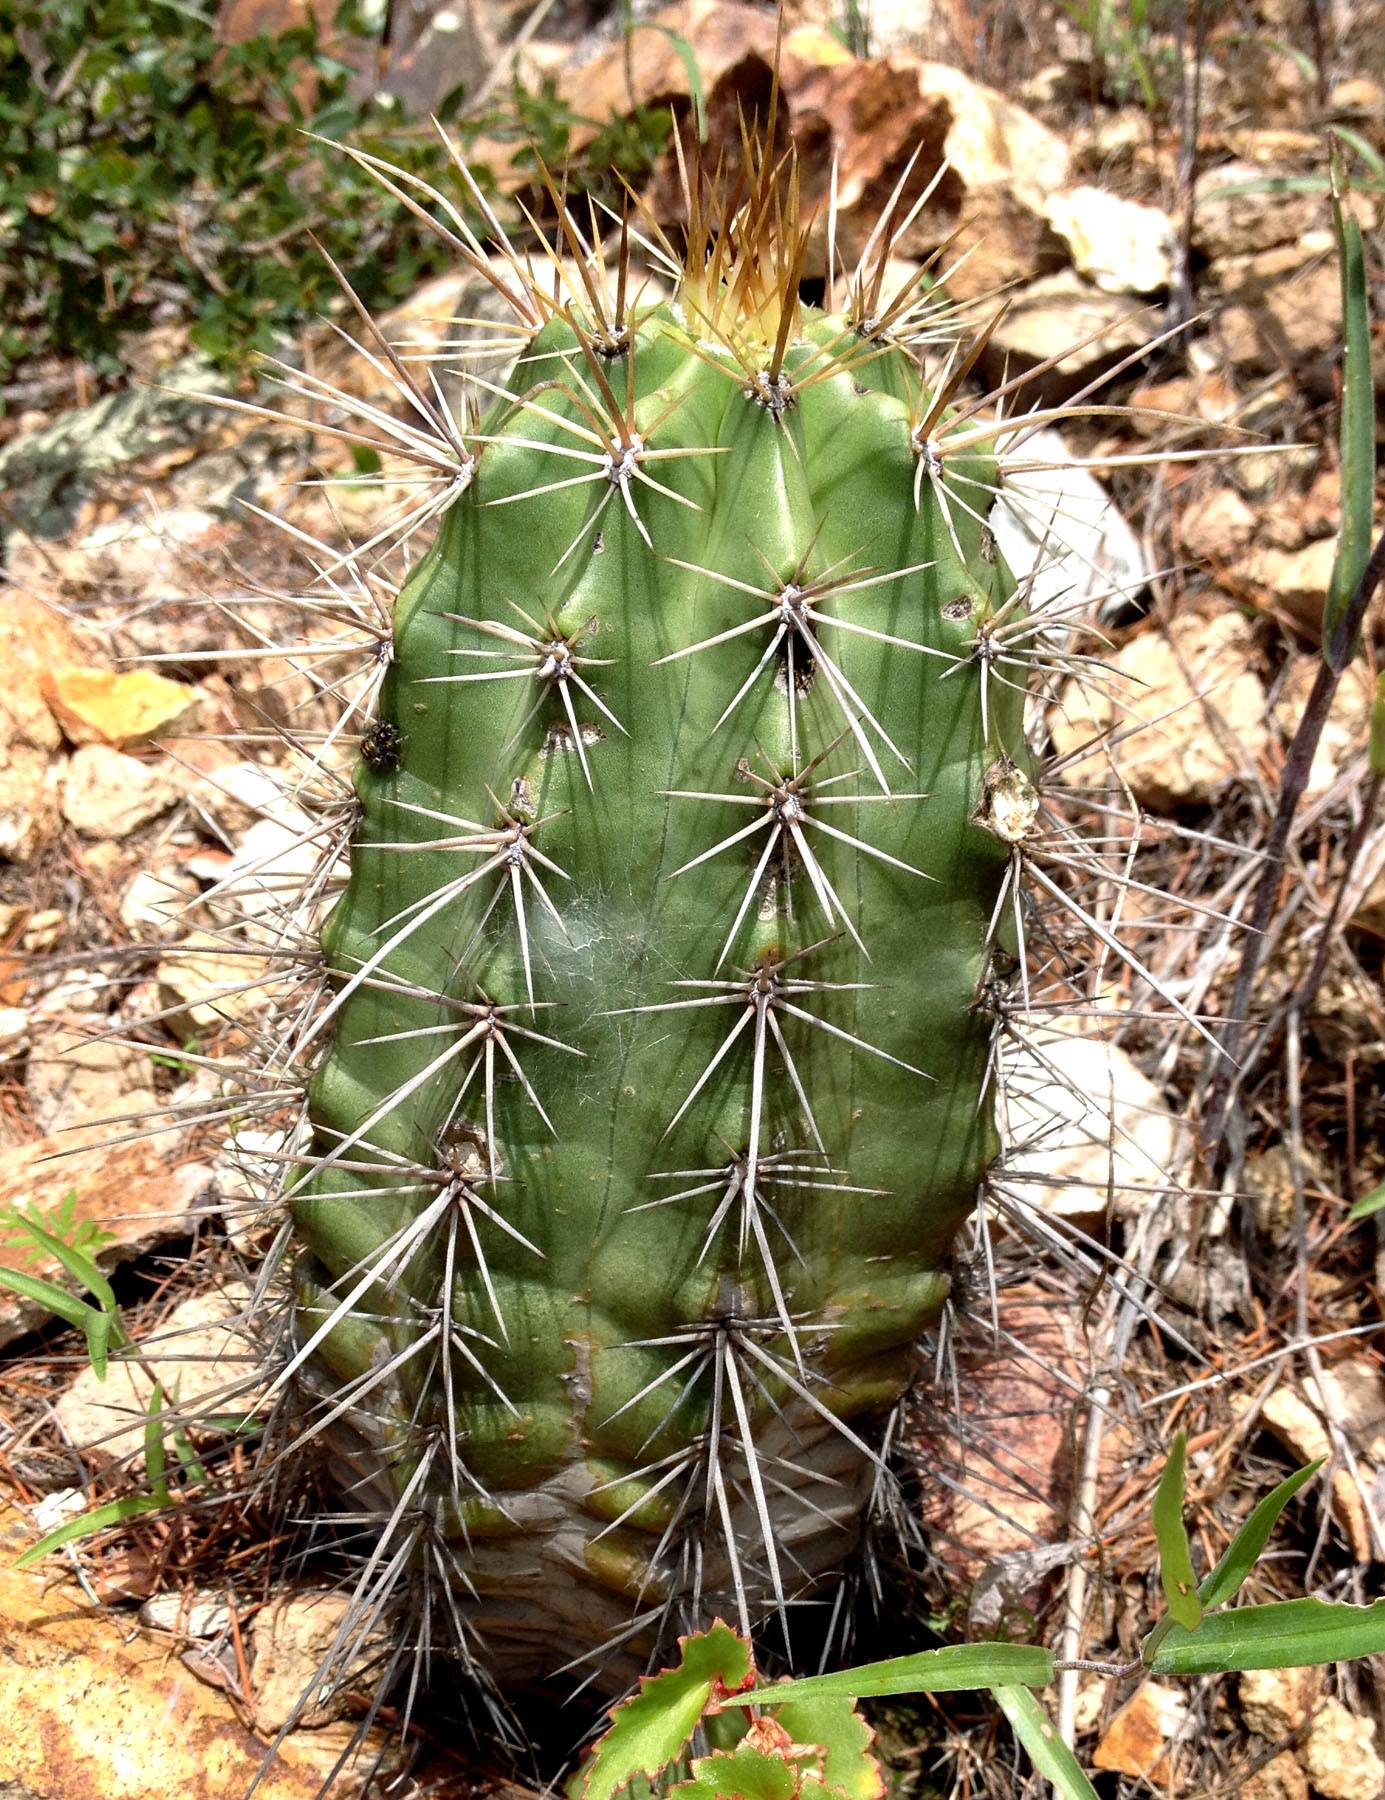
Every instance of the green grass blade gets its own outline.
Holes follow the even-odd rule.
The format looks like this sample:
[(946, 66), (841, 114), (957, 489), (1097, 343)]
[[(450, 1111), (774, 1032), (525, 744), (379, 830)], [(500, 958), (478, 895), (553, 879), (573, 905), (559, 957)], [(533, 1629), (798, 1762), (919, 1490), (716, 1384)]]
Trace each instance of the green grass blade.
[(1382, 1183), (1355, 1203), (1350, 1210), (1348, 1216), (1351, 1221), (1361, 1220), (1385, 1209), (1385, 1183)]
[(1052, 1785), (1063, 1800), (1097, 1800), (1096, 1791), (1071, 1750), (1060, 1738), (1045, 1708), (1027, 1687), (1001, 1686), (993, 1689), (994, 1697), (1025, 1749), (1038, 1773)]
[(1202, 1608), (1192, 1565), (1188, 1539), (1182, 1516), (1185, 1486), (1186, 1434), (1180, 1431), (1175, 1437), (1153, 1502), (1152, 1520), (1160, 1555), (1160, 1578), (1170, 1615), (1175, 1624), (1190, 1632), (1197, 1630), (1202, 1618)]
[(160, 1381), (155, 1380), (144, 1427), (144, 1447), (146, 1468), (152, 1494), (168, 1504), (170, 1497), (166, 1473), (166, 1451), (164, 1442), (162, 1419), (164, 1404), (164, 1390)]
[(1174, 1626), (1146, 1663), (1152, 1673), (1184, 1676), (1273, 1667), (1284, 1668), (1322, 1664), (1385, 1652), (1385, 1598), (1365, 1607), (1306, 1598), (1230, 1610), (1205, 1618), (1195, 1634)]
[[(1374, 387), (1371, 363), (1369, 299), (1360, 226), (1344, 205), (1348, 184), (1341, 155), (1334, 143), (1331, 159), (1332, 205), (1341, 280), (1343, 335), (1343, 387), (1340, 430), (1341, 510), (1338, 550), (1323, 618), (1323, 652), (1329, 657), (1332, 636), (1359, 582), (1370, 553), (1375, 465)], [(1357, 653), (1353, 644), (1347, 656)]]
[(653, 20), (626, 23), (627, 42), (634, 32), (643, 29), (659, 31), (669, 39), (682, 64), (688, 83), (698, 140), (705, 143), (707, 136), (707, 124), (705, 92), (694, 49), (687, 39), (671, 27)]
[(856, 1698), (953, 1691), (1015, 1685), (1042, 1687), (1053, 1678), (1053, 1653), (1041, 1647), (992, 1642), (949, 1646), (731, 1696), (724, 1704), (777, 1704), (787, 1700), (803, 1701), (832, 1696)]
[(1370, 766), (1373, 774), (1385, 776), (1385, 670), (1377, 676), (1372, 708), (1369, 749)]
[(1301, 1487), (1316, 1474), (1326, 1459), (1319, 1458), (1290, 1475), (1256, 1505), (1213, 1570), (1199, 1586), (1198, 1597), (1203, 1607), (1209, 1609), (1223, 1604), (1237, 1592), (1262, 1552), (1286, 1504)]
[(70, 1543), (81, 1540), (109, 1527), (127, 1522), (165, 1509), (168, 1503), (152, 1493), (122, 1497), (107, 1503), (60, 1526), (23, 1552), (13, 1565), (18, 1570), (26, 1569), (52, 1552)]
[(52, 1282), (9, 1269), (0, 1269), (0, 1287), (6, 1288), (40, 1305), (69, 1324), (85, 1331), (87, 1319), (94, 1311), (91, 1307)]

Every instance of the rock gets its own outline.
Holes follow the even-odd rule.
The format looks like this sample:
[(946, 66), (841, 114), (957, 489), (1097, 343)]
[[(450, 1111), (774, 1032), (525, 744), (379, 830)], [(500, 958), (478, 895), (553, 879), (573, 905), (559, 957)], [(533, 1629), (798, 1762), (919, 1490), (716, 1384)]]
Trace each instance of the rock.
[(1237, 456), (1228, 467), (1241, 491), (1254, 500), (1278, 498), (1294, 484), (1311, 476), (1319, 461), (1319, 452), (1313, 444), (1285, 446)]
[(62, 747), (62, 732), (44, 693), (44, 674), (52, 664), (82, 659), (85, 650), (63, 617), (19, 589), (7, 589), (0, 612), (0, 665), (4, 670), (4, 681), (0, 685), (0, 742), (54, 752)]
[(161, 1631), (181, 1637), (203, 1638), (216, 1636), (229, 1628), (232, 1616), (223, 1591), (205, 1590), (189, 1594), (182, 1592), (161, 1593), (146, 1601), (139, 1611), (139, 1622), (147, 1629)]
[(153, 1066), (147, 1053), (101, 1039), (99, 1034), (110, 1029), (113, 1021), (101, 1015), (85, 1021), (82, 1028), (61, 1027), (36, 1037), (26, 1068), (25, 1084), (33, 1115), (41, 1130), (48, 1132), (158, 1109), (160, 1103), (153, 1088)]
[(1235, 391), (1222, 372), (1209, 371), (1136, 388), (1129, 396), (1129, 405), (1136, 411), (1129, 424), (1142, 437), (1152, 437), (1165, 430), (1167, 425), (1156, 415), (1168, 413), (1170, 425), (1184, 419), (1204, 420), (1210, 423), (1225, 423), (1235, 420), (1240, 403)]
[(0, 667), (5, 671), (0, 686), (0, 858), (26, 864), (55, 836), (59, 822), (58, 795), (60, 764), (54, 759), (63, 742), (61, 730), (43, 695), (43, 673), (51, 662), (81, 658), (84, 649), (64, 619), (20, 589), (7, 589), (0, 610)]
[(1044, 213), (1053, 230), (1068, 243), (1075, 268), (1106, 292), (1151, 294), (1166, 290), (1172, 280), (1173, 224), (1162, 209), (1121, 198), (1105, 189), (1084, 185), (1051, 196)]
[(1238, 1800), (1309, 1800), (1309, 1789), (1307, 1779), (1293, 1754), (1285, 1750), (1246, 1776), (1237, 1789)]
[(1087, 469), (1075, 466), (1069, 448), (1056, 430), (1044, 428), (1025, 439), (1022, 456), (1057, 466), (1012, 475), (987, 519), (1015, 576), (1030, 575), (1043, 545), (1042, 563), (1031, 584), (1029, 604), (1036, 611), (1046, 607), (1079, 608), (1100, 595), (1102, 615), (1112, 616), (1147, 587), (1154, 574), (1141, 545), (1104, 487)]
[(1025, 390), (1027, 401), (1060, 402), (1148, 341), (1149, 334), (1143, 309), (1127, 298), (1103, 293), (1070, 270), (1033, 282), (1019, 293), (991, 339), (982, 361), (988, 379), (999, 380), (1022, 372), (1052, 358), (1061, 358), (1060, 366), (1035, 379)]
[(9, 1061), (27, 1050), (29, 1016), (28, 1009), (22, 1007), (4, 1006), (0, 1008), (0, 1062)]
[(55, 838), (59, 824), (59, 796), (64, 766), (49, 753), (13, 742), (0, 758), (0, 859), (27, 865)]
[(1321, 1685), (1317, 1670), (1311, 1668), (1266, 1669), (1241, 1672), (1237, 1680), (1241, 1715), (1248, 1729), (1271, 1743), (1296, 1733), (1309, 1716)]
[[(77, 1584), (63, 1577), (60, 1560), (18, 1573), (12, 1564), (34, 1535), (16, 1511), (0, 1512), (0, 1715), (7, 1721), (0, 1749), (0, 1793), (18, 1800), (147, 1800), (151, 1794), (177, 1795), (179, 1800), (224, 1800), (256, 1786), (257, 1800), (320, 1800), (352, 1727), (289, 1735), (260, 1781), (266, 1752), (226, 1694), (217, 1692), (169, 1657), (166, 1641), (150, 1644), (130, 1634), (127, 1618), (93, 1608)], [(330, 1787), (332, 1800), (359, 1800), (384, 1738), (371, 1737), (358, 1765)]]
[(1257, 529), (1257, 516), (1233, 488), (1221, 487), (1210, 490), (1185, 508), (1179, 520), (1179, 536), (1188, 553), (1198, 560), (1218, 564), (1227, 564), (1235, 561), (1247, 550)]
[(285, 778), (282, 772), (251, 761), (242, 761), (225, 766), (202, 777), (189, 792), (189, 804), (228, 845), (237, 841), (254, 825), (264, 818), (276, 816), (285, 806)]
[[(1125, 723), (1146, 722), (1123, 738), (1112, 753), (1139, 801), (1157, 810), (1207, 801), (1227, 782), (1251, 771), (1270, 742), (1264, 689), (1249, 665), (1254, 650), (1250, 627), (1239, 614), (1230, 611), (1173, 618), (1165, 634), (1145, 630), (1104, 661), (1120, 676), (1120, 711)], [(1051, 720), (1055, 744), (1060, 752), (1077, 747), (1114, 723), (1117, 698), (1104, 688), (1081, 687), (1069, 683)]]
[(957, 235), (941, 266), (947, 295), (955, 301), (982, 299), (999, 306), (1002, 289), (1032, 281), (1037, 276), (1057, 274), (1067, 263), (1067, 248), (1040, 213), (1026, 204), (1007, 183), (999, 181), (964, 191), (955, 227)]
[(1233, 571), (1238, 580), (1259, 591), (1259, 602), (1268, 610), (1286, 613), (1290, 622), (1314, 634), (1320, 633), (1323, 610), (1336, 561), (1336, 540), (1324, 538), (1310, 543), (1299, 550), (1286, 552), (1270, 547), (1255, 548)]
[[(1260, 1413), (1264, 1424), (1292, 1453), (1300, 1464), (1332, 1457), (1335, 1447), (1323, 1415), (1318, 1409), (1316, 1387), (1309, 1388), (1307, 1396), (1283, 1384), (1267, 1398)], [(1377, 1543), (1366, 1496), (1348, 1468), (1337, 1468), (1330, 1478), (1331, 1510), (1346, 1539), (1354, 1560), (1359, 1564), (1372, 1562)], [(1377, 1491), (1372, 1497), (1378, 1518), (1385, 1503), (1385, 1492)], [(1376, 1472), (1365, 1462), (1359, 1464), (1363, 1480), (1371, 1481)]]
[[(318, 1590), (290, 1594), (272, 1602), (256, 1617), (251, 1677), (254, 1700), (254, 1723), (260, 1734), (271, 1738), (293, 1717), (335, 1645), (341, 1627), (351, 1610), (351, 1594), (336, 1590)], [(295, 1723), (315, 1728), (344, 1716), (349, 1707), (349, 1694), (336, 1691), (325, 1703), (307, 1708)], [(349, 1670), (338, 1670), (338, 1677), (365, 1669), (379, 1650), (378, 1641), (368, 1638), (354, 1657)]]
[[(1305, 797), (1310, 800), (1322, 797), (1359, 754), (1368, 739), (1373, 700), (1372, 682), (1363, 663), (1351, 663), (1341, 675), (1310, 769)], [(1315, 659), (1296, 657), (1289, 661), (1272, 700), (1271, 715), (1275, 725), (1287, 744), (1301, 720), (1317, 672)]]
[(1319, 194), (1264, 189), (1265, 181), (1296, 179), (1300, 172), (1292, 167), (1233, 162), (1200, 172), (1195, 188), (1194, 247), (1213, 259), (1262, 251), (1279, 245), (1296, 244), (1323, 219), (1323, 197)]
[(1328, 111), (1339, 117), (1355, 116), (1378, 120), (1385, 112), (1385, 90), (1375, 80), (1359, 76), (1340, 81), (1333, 86), (1328, 97)]
[(1148, 1679), (1113, 1717), (1091, 1756), (1096, 1769), (1115, 1771), (1164, 1787), (1172, 1780), (1168, 1751), (1172, 1742), (1188, 1718), (1188, 1704), (1185, 1696), (1173, 1687)]
[(1385, 1464), (1385, 1381), (1371, 1362), (1359, 1356), (1349, 1356), (1324, 1368), (1321, 1383), (1313, 1376), (1304, 1383), (1307, 1391), (1324, 1413), (1343, 1429), (1356, 1454), (1378, 1464)]
[(83, 1369), (58, 1399), (53, 1411), (68, 1440), (76, 1450), (121, 1462), (135, 1472), (144, 1464), (144, 1427), (157, 1378), (162, 1384), (170, 1406), (195, 1413), (199, 1402), (225, 1399), (226, 1406), (240, 1410), (253, 1405), (259, 1360), (254, 1343), (238, 1323), (250, 1296), (249, 1288), (233, 1283), (220, 1292), (192, 1297), (177, 1305), (155, 1335), (141, 1342), (139, 1363), (112, 1357), (103, 1382), (90, 1367)]
[(1287, 368), (1324, 374), (1326, 365), (1336, 360), (1342, 340), (1340, 284), (1328, 234), (1319, 233), (1293, 247), (1264, 251), (1246, 258), (1229, 258), (1216, 266), (1224, 303), (1213, 323), (1213, 340), (1229, 361), (1241, 369), (1274, 371)]
[(953, 116), (945, 142), (945, 156), (969, 194), (995, 183), (1007, 185), (1022, 203), (1041, 217), (1048, 198), (1067, 184), (1070, 162), (1068, 149), (1060, 136), (995, 90), (975, 81), (957, 68), (937, 62), (924, 62), (917, 70), (921, 94), (945, 99)]
[(1063, 1217), (1090, 1218), (1113, 1206), (1117, 1216), (1135, 1217), (1146, 1203), (1184, 1180), (1191, 1146), (1187, 1130), (1123, 1049), (1096, 1038), (1054, 1031), (1034, 1045), (1014, 1046), (1008, 1058), (1003, 1109), (1007, 1179), (1030, 1205)]
[(52, 949), (60, 939), (67, 924), (66, 914), (59, 908), (46, 908), (31, 915), (25, 925), (21, 940), (23, 950), (32, 955), (39, 955)]
[[(931, 1405), (925, 1398), (911, 1425), (911, 1450), (921, 1468), (939, 1468), (950, 1482), (925, 1482), (920, 1494), (920, 1519), (935, 1555), (957, 1587), (970, 1590), (968, 1615), (982, 1635), (1002, 1636), (1024, 1606), (1032, 1607), (1044, 1576), (1070, 1559), (1073, 1547), (1061, 1541), (1072, 1500), (1074, 1469), (1070, 1424), (1071, 1382), (1082, 1383), (1086, 1355), (1078, 1307), (1055, 1304), (1052, 1294), (1024, 1285), (1001, 1289), (996, 1300), (1001, 1327), (1032, 1351), (1032, 1357), (997, 1356), (990, 1333), (990, 1302), (983, 1270), (972, 1283), (963, 1268), (954, 1274), (953, 1298), (959, 1320), (955, 1347), (958, 1360), (960, 1424), (950, 1396), (939, 1394)], [(1103, 1451), (1103, 1473), (1114, 1474), (1124, 1449), (1120, 1432), (1112, 1431)]]
[(237, 955), (232, 947), (211, 932), (194, 931), (160, 960), (156, 972), (162, 1007), (180, 1007), (166, 1021), (167, 1028), (184, 1037), (210, 1030), (229, 1021), (249, 1018), (267, 1004), (266, 991), (259, 984), (270, 968), (264, 958), (249, 954)]
[(0, 491), (5, 491), (15, 516), (38, 535), (61, 535), (68, 524), (66, 508), (72, 504), (72, 489), (79, 490), (95, 477), (119, 470), (122, 480), (135, 486), (171, 457), (194, 457), (225, 430), (225, 415), (214, 412), (211, 399), (225, 391), (225, 375), (200, 357), (188, 357), (162, 372), (159, 385), (136, 386), (107, 395), (90, 406), (66, 410), (41, 431), (11, 440), (0, 449)]
[(189, 724), (200, 697), (196, 689), (184, 683), (171, 681), (145, 668), (121, 673), (101, 668), (67, 664), (45, 669), (43, 680), (44, 696), (69, 741), (76, 745), (98, 743), (120, 746), (147, 742), (176, 723)]
[[(108, 1236), (93, 1253), (104, 1270), (191, 1232), (194, 1211), (210, 1192), (212, 1169), (189, 1155), (185, 1139), (175, 1133), (114, 1144), (108, 1131), (92, 1131), (41, 1138), (0, 1150), (0, 1210), (35, 1211), (41, 1222), (63, 1208), (72, 1226), (94, 1225)], [(49, 1316), (43, 1307), (5, 1291), (0, 1294), (0, 1347), (30, 1330)], [(57, 1261), (44, 1253), (24, 1256), (20, 1237), (12, 1237), (0, 1244), (0, 1264), (51, 1279), (67, 1281)]]
[(180, 798), (180, 786), (166, 765), (146, 762), (118, 751), (106, 745), (93, 743), (81, 746), (68, 762), (61, 798), (62, 815), (84, 836), (102, 839), (123, 839), (174, 806)]
[(1378, 1800), (1385, 1783), (1385, 1766), (1375, 1746), (1375, 1723), (1367, 1716), (1353, 1714), (1339, 1699), (1329, 1697), (1316, 1711), (1300, 1750), (1301, 1759), (1313, 1789), (1326, 1800)]
[(137, 938), (165, 940), (177, 935), (187, 903), (199, 892), (196, 880), (175, 869), (157, 872), (147, 868), (140, 868), (127, 888), (120, 902), (120, 921)]

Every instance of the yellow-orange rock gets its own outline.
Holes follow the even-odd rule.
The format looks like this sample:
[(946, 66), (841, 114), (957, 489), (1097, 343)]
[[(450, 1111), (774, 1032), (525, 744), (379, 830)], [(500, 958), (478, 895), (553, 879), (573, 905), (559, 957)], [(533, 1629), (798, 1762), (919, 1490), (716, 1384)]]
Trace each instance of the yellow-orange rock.
[(85, 665), (61, 664), (44, 670), (42, 686), (47, 704), (68, 739), (75, 744), (99, 743), (116, 746), (147, 742), (176, 723), (187, 722), (200, 697), (197, 689), (145, 669), (120, 672)]
[[(129, 1634), (129, 1621), (93, 1610), (75, 1585), (55, 1584), (53, 1567), (16, 1573), (12, 1564), (34, 1535), (15, 1510), (0, 1511), (0, 1718), (0, 1792), (42, 1795), (44, 1800), (146, 1800), (157, 1793), (185, 1800), (219, 1800), (248, 1791), (267, 1749), (239, 1719), (228, 1697), (199, 1681), (166, 1650)], [(358, 1775), (346, 1774), (322, 1788), (351, 1729), (349, 1725), (289, 1736), (256, 1792), (261, 1800), (313, 1800), (324, 1791), (334, 1800), (359, 1795), (374, 1743), (367, 1750)]]

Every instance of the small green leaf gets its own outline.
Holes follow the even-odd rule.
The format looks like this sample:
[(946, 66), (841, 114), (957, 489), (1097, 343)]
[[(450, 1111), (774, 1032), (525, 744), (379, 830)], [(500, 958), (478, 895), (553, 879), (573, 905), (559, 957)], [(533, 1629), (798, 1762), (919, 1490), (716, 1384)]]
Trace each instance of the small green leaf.
[(1160, 1578), (1170, 1615), (1175, 1623), (1190, 1632), (1198, 1629), (1202, 1614), (1183, 1516), (1185, 1483), (1186, 1435), (1181, 1430), (1174, 1438), (1153, 1502), (1152, 1520), (1160, 1555)]
[[(1360, 225), (1343, 204), (1349, 187), (1340, 151), (1334, 141), (1331, 154), (1332, 207), (1340, 274), (1343, 338), (1342, 404), (1340, 430), (1341, 518), (1336, 561), (1325, 606), (1322, 631), (1324, 656), (1329, 655), (1332, 633), (1349, 604), (1370, 555), (1375, 467), (1375, 410), (1372, 365), (1369, 297)], [(1355, 656), (1356, 645), (1348, 647), (1348, 657)]]
[(786, 1700), (803, 1701), (825, 1696), (858, 1698), (973, 1689), (1015, 1684), (1042, 1687), (1054, 1677), (1053, 1653), (1041, 1647), (992, 1642), (953, 1645), (732, 1696), (727, 1705), (759, 1704), (780, 1705)]
[(1060, 1738), (1044, 1707), (1026, 1687), (1003, 1686), (993, 1689), (994, 1697), (1026, 1750), (1037, 1772), (1051, 1783), (1064, 1800), (1097, 1800), (1096, 1791), (1071, 1750)]
[(57, 1528), (21, 1554), (14, 1564), (16, 1570), (26, 1569), (55, 1550), (69, 1543), (83, 1539), (109, 1527), (165, 1509), (168, 1502), (151, 1493), (123, 1497), (104, 1504)]
[(1192, 1675), (1261, 1668), (1309, 1666), (1385, 1652), (1385, 1598), (1365, 1607), (1306, 1598), (1228, 1610), (1205, 1618), (1195, 1635), (1173, 1626), (1146, 1665), (1155, 1674)]
[(639, 1692), (612, 1710), (611, 1724), (569, 1786), (575, 1800), (607, 1800), (636, 1776), (655, 1777), (682, 1753), (713, 1694), (745, 1685), (753, 1676), (748, 1644), (719, 1620), (708, 1631), (682, 1639), (679, 1666), (643, 1681)]
[(795, 1766), (784, 1758), (750, 1747), (743, 1746), (692, 1761), (692, 1781), (676, 1784), (669, 1791), (669, 1800), (751, 1800), (792, 1800), (799, 1787), (799, 1774)]
[(827, 1787), (845, 1793), (852, 1800), (882, 1800), (886, 1787), (879, 1763), (870, 1750), (875, 1734), (856, 1710), (852, 1698), (845, 1696), (821, 1696), (817, 1699), (791, 1701), (775, 1708), (775, 1718), (797, 1743), (818, 1746), (823, 1750), (821, 1773)]
[(26, 1229), (67, 1272), (94, 1296), (105, 1311), (113, 1313), (117, 1305), (115, 1294), (102, 1272), (93, 1260), (83, 1252), (46, 1229), (31, 1217), (24, 1220)]
[(1209, 1609), (1223, 1604), (1237, 1592), (1261, 1554), (1286, 1504), (1322, 1466), (1326, 1458), (1319, 1458), (1288, 1477), (1258, 1503), (1237, 1533), (1215, 1567), (1199, 1586), (1198, 1597), (1203, 1607)]
[[(1363, 1219), (1385, 1209), (1385, 1181), (1357, 1201), (1350, 1209), (1347, 1219), (1354, 1221)], [(1376, 702), (1376, 708), (1381, 720), (1381, 762), (1385, 765), (1385, 672), (1378, 679), (1379, 693)], [(1373, 764), (1375, 748), (1373, 729)], [(1377, 772), (1385, 773), (1385, 768)]]

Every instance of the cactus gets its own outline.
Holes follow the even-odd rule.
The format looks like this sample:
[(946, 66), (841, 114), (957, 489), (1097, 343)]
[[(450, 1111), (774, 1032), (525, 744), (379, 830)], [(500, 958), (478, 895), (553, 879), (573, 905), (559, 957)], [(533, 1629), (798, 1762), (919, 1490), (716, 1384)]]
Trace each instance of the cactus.
[(990, 435), (948, 406), (979, 347), (930, 386), (915, 351), (935, 310), (916, 284), (881, 299), (890, 230), (866, 254), (842, 311), (823, 314), (800, 301), (796, 183), (756, 154), (740, 206), (690, 184), (689, 245), (672, 302), (643, 304), (627, 279), (627, 235), (613, 281), (565, 217), (582, 273), (565, 299), (527, 279), (515, 300), (526, 341), (474, 432), (441, 434), (438, 409), (410, 384), (431, 454), (451, 466), (436, 540), (400, 592), (376, 718), (363, 737), (349, 883), (320, 937), (330, 996), (310, 1023), (312, 1154), (288, 1191), (297, 1243), (294, 1372), (329, 1401), (336, 1445), (376, 1496), (400, 1568), (443, 1581), (466, 1652), (504, 1687), (544, 1680), (587, 1658), (617, 1690), (683, 1631), (726, 1611), (745, 1631), (832, 1593), (880, 1472), (879, 1423), (916, 1375), (917, 1343), (945, 1301), (949, 1248), (995, 1151), (986, 993), (1024, 776), (1023, 600), (983, 520), (998, 479)]

